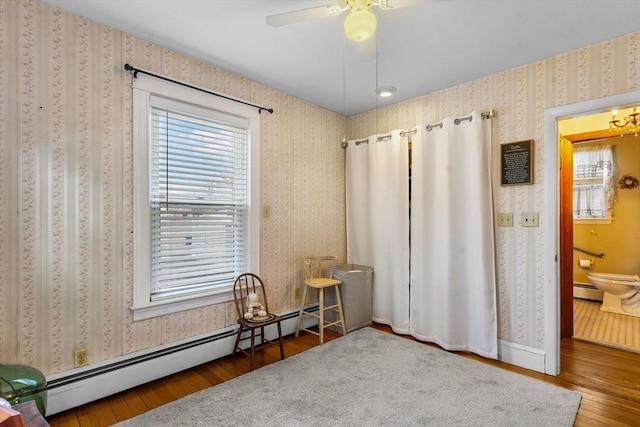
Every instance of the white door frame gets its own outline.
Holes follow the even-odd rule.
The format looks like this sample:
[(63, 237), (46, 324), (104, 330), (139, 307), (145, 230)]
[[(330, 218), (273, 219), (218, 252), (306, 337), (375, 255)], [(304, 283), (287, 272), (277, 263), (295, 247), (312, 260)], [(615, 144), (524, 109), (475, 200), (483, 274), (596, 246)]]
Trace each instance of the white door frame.
[(560, 371), (560, 288), (559, 253), (559, 153), (557, 121), (562, 118), (566, 118), (598, 113), (640, 103), (640, 90), (631, 92), (552, 108), (545, 110), (544, 117), (544, 153), (545, 157), (544, 170), (545, 209), (544, 214), (544, 235), (549, 237), (545, 239), (544, 246), (545, 320), (545, 374), (558, 375)]

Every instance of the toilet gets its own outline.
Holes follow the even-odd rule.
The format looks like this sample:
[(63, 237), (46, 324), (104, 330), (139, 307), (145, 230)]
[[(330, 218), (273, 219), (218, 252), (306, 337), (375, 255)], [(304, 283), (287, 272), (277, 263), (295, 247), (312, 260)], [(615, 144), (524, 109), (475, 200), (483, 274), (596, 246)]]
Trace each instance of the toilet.
[(640, 317), (640, 276), (636, 275), (632, 275), (609, 273), (588, 273), (588, 279), (593, 285), (604, 292), (601, 311), (633, 316)]

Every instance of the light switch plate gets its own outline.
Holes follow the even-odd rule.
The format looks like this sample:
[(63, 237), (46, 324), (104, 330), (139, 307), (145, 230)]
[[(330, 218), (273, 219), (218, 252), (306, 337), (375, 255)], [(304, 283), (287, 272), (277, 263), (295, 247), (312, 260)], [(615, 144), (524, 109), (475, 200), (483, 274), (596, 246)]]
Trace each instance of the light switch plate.
[(513, 213), (498, 213), (497, 215), (498, 223), (498, 227), (513, 227)]
[(522, 227), (538, 227), (539, 225), (539, 213), (535, 212), (536, 213), (522, 213)]

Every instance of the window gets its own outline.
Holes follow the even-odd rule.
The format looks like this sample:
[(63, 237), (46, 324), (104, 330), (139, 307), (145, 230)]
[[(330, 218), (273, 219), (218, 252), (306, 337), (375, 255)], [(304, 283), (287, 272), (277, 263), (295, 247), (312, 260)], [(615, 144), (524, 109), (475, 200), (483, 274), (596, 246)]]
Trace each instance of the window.
[(174, 312), (232, 300), (231, 289), (236, 276), (247, 271), (258, 271), (259, 225), (259, 153), (258, 149), (259, 113), (252, 108), (194, 90), (144, 76), (137, 76), (134, 85), (134, 321)]
[(602, 146), (576, 145), (574, 149), (574, 163), (573, 217), (577, 220), (611, 220), (613, 216), (613, 207), (615, 200), (615, 184), (613, 178), (613, 156), (611, 146)]

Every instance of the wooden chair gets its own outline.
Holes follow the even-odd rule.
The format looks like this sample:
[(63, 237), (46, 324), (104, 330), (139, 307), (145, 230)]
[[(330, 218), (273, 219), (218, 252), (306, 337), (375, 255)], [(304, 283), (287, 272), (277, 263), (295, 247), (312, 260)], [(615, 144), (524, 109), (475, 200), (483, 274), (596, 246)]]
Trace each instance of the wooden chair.
[[(302, 290), (301, 303), (297, 323), (295, 336), (299, 336), (299, 331), (302, 330), (318, 335), (320, 344), (324, 342), (324, 329), (328, 327), (340, 325), (342, 330), (342, 334), (346, 336), (346, 330), (339, 286), (343, 283), (334, 277), (333, 273), (337, 263), (337, 257), (333, 256), (321, 256), (307, 258), (303, 260), (303, 266), (304, 278)], [(318, 313), (306, 310), (307, 297), (310, 292), (310, 288), (318, 290), (318, 298), (319, 308)], [(309, 316), (318, 318), (318, 332), (305, 328), (301, 327), (304, 316)], [(335, 294), (336, 303), (329, 306), (325, 305), (325, 289), (332, 288)], [(337, 320), (332, 319), (328, 320), (325, 316), (325, 311), (328, 311), (337, 313)]]
[[(279, 344), (281, 360), (285, 358), (283, 345), (281, 324), (282, 318), (269, 312), (266, 290), (262, 281), (257, 275), (250, 273), (244, 273), (236, 278), (233, 289), (234, 301), (237, 313), (239, 327), (234, 347), (233, 355), (239, 351), (250, 356), (250, 370), (254, 370), (254, 356), (256, 347), (255, 342), (255, 333), (256, 329), (260, 329), (260, 333), (261, 341), (259, 347), (260, 349), (273, 344)], [(257, 293), (260, 297), (260, 301), (267, 313), (267, 316), (257, 317), (247, 320), (244, 316), (247, 310), (247, 298), (250, 293)], [(272, 324), (276, 324), (278, 332), (278, 340), (268, 340), (265, 336), (265, 327)], [(248, 354), (246, 350), (240, 348), (241, 335), (249, 329), (251, 335), (250, 350)]]

